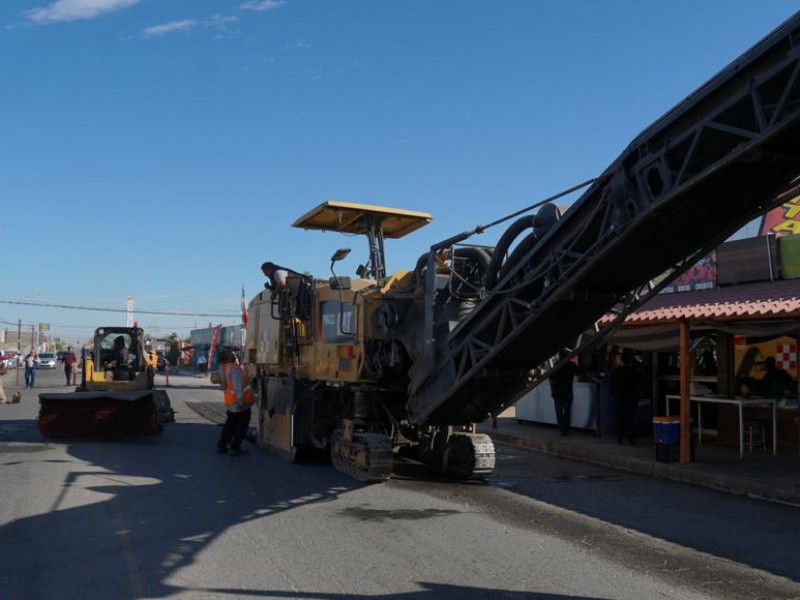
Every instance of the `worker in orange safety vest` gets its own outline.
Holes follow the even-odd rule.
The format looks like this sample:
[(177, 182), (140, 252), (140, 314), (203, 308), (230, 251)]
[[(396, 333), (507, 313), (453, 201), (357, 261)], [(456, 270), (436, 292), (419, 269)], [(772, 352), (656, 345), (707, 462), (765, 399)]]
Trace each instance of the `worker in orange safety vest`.
[(247, 376), (244, 368), (239, 365), (235, 354), (230, 351), (224, 351), (220, 358), (222, 363), (218, 379), (224, 390), (224, 399), (227, 417), (217, 445), (217, 452), (222, 453), (229, 453), (235, 457), (247, 453), (240, 447), (248, 431), (251, 416), (251, 409), (254, 399), (253, 389), (247, 384)]

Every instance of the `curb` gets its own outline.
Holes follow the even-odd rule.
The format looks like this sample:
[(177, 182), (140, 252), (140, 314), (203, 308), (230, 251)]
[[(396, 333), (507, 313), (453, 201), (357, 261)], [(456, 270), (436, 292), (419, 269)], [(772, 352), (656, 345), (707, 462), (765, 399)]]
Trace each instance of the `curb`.
[(713, 474), (692, 469), (691, 465), (682, 465), (653, 462), (639, 458), (592, 452), (585, 448), (554, 443), (549, 440), (523, 437), (492, 430), (483, 431), (497, 442), (539, 452), (551, 456), (573, 460), (615, 469), (707, 488), (719, 491), (800, 506), (800, 493), (795, 489), (791, 489), (760, 481), (720, 474)]

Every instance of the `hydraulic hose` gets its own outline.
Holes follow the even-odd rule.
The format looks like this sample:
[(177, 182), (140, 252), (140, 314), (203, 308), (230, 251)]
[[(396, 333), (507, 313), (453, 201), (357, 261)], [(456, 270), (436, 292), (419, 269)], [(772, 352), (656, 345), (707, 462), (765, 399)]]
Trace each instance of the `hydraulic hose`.
[(486, 290), (491, 290), (496, 284), (498, 280), (498, 274), (505, 261), (508, 250), (515, 239), (526, 229), (534, 227), (534, 217), (527, 215), (518, 219), (507, 228), (498, 241), (490, 263), (485, 271), (485, 277), (484, 284)]

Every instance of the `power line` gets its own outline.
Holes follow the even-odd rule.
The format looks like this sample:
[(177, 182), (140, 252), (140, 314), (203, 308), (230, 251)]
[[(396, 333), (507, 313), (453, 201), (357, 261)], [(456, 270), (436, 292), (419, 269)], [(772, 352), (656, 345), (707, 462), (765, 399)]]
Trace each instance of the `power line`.
[[(97, 328), (97, 324), (80, 325), (76, 324), (50, 323), (52, 330), (79, 332), (92, 332)], [(173, 331), (188, 328), (187, 324), (175, 325), (161, 325), (157, 326), (142, 324), (145, 330), (162, 331)], [(14, 328), (18, 327), (18, 321), (0, 318), (0, 325), (10, 326)], [(22, 321), (22, 328), (28, 331), (32, 325), (36, 325), (36, 321)], [(6, 327), (7, 331), (10, 328)]]
[[(127, 309), (73, 305), (39, 302), (0, 299), (0, 304), (18, 305), (77, 310), (104, 312), (111, 312), (126, 313)], [(239, 313), (209, 313), (193, 312), (171, 311), (147, 310), (136, 310), (136, 314), (179, 316), (194, 317), (211, 317), (234, 318), (238, 317)]]

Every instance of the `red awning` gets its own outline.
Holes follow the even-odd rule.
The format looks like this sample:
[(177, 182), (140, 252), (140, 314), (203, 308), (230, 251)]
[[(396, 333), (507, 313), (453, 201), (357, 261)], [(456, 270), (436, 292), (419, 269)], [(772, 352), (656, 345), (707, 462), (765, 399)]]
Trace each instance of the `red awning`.
[[(681, 319), (695, 320), (728, 321), (746, 320), (770, 318), (800, 318), (800, 279), (772, 281), (724, 287), (710, 290), (658, 295), (626, 318), (625, 324), (642, 324), (675, 322)], [(600, 326), (610, 323), (614, 316), (608, 314), (599, 321)]]

